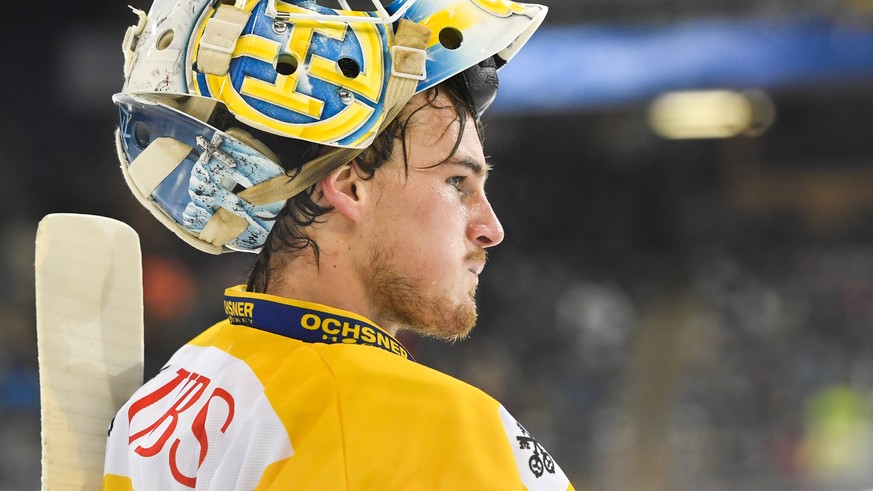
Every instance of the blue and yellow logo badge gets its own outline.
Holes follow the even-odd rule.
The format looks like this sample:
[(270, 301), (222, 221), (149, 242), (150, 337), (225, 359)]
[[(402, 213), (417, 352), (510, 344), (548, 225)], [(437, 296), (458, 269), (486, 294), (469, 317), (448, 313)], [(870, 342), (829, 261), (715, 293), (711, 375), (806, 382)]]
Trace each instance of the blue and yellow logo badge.
[[(366, 146), (375, 135), (383, 117), (382, 101), (387, 83), (390, 66), (385, 54), (388, 38), (385, 26), (367, 23), (341, 23), (294, 19), (283, 25), (274, 25), (273, 19), (263, 15), (267, 3), (250, 0), (245, 7), (253, 13), (236, 45), (228, 73), (222, 77), (193, 71), (195, 93), (222, 101), (241, 121), (266, 131), (315, 142), (343, 146)], [(278, 1), (276, 7), (279, 12), (365, 16), (370, 14), (362, 12), (336, 11), (309, 2), (306, 9)], [(192, 65), (197, 53), (195, 46), (190, 61)], [(198, 46), (202, 29), (194, 41)]]

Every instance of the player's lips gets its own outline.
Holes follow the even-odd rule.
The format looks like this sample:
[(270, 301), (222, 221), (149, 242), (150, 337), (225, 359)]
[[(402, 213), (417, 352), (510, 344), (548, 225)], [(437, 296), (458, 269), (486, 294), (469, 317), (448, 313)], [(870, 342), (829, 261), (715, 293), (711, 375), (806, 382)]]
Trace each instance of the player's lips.
[(483, 249), (481, 249), (476, 251), (468, 253), (465, 257), (465, 261), (468, 265), (468, 271), (477, 277), (481, 274), (487, 261), (487, 252)]
[(482, 266), (473, 266), (467, 269), (472, 275), (472, 281), (477, 287), (479, 283), (479, 276), (483, 268)]

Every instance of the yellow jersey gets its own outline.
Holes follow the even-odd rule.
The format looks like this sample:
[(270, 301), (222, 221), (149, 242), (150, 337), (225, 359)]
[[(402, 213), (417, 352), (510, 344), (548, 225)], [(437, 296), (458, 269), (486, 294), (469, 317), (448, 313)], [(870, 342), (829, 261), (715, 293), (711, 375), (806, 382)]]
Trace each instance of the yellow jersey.
[(163, 490), (176, 489), (257, 490), (565, 490), (574, 488), (552, 457), (496, 400), (470, 385), (414, 362), (406, 349), (396, 339), (362, 316), (325, 306), (243, 291), (239, 286), (226, 291), (225, 308), (229, 318), (213, 326), (177, 351), (158, 375), (142, 386), (116, 414), (108, 438), (103, 490)]

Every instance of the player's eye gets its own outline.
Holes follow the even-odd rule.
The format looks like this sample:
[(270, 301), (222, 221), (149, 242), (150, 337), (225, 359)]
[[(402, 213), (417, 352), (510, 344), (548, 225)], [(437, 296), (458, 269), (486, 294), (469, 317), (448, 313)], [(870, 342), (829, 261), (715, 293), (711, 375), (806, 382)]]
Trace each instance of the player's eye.
[(465, 180), (467, 176), (455, 176), (448, 178), (446, 182), (457, 190), (462, 191), (461, 187)]

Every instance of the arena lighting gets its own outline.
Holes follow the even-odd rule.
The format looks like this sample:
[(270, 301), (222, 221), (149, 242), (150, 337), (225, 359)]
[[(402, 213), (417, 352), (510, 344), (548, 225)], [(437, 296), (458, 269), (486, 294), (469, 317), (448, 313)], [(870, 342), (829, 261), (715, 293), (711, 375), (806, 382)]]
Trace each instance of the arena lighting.
[(765, 132), (773, 122), (775, 113), (772, 102), (766, 94), (757, 90), (738, 92), (726, 90), (692, 91), (670, 92), (657, 97), (650, 106), (648, 117), (650, 126), (657, 135), (669, 139), (689, 139), (728, 138), (741, 135), (746, 136), (758, 136)]

